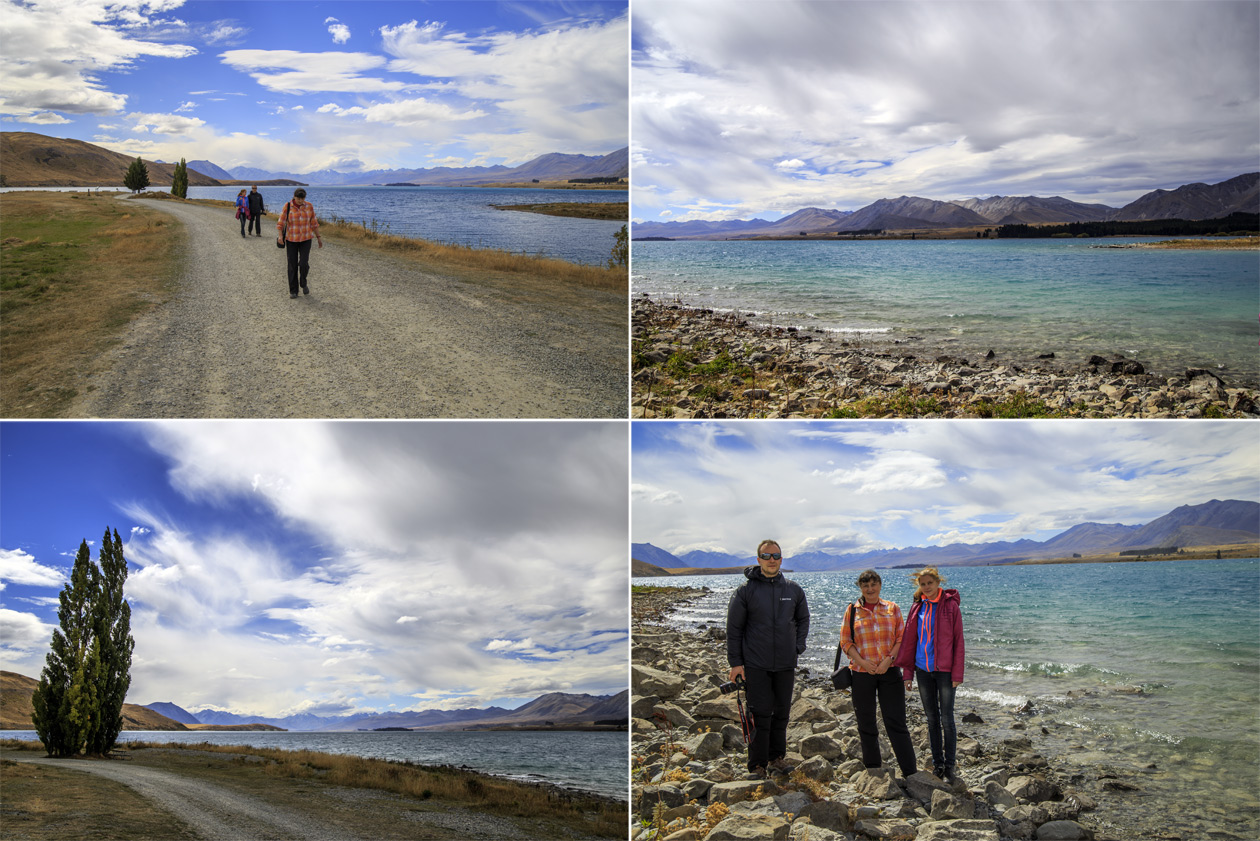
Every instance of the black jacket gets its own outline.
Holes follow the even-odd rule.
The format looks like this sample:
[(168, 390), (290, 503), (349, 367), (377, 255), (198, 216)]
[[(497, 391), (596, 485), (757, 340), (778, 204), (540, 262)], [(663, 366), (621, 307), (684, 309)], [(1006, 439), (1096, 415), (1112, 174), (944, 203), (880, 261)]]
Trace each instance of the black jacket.
[(251, 217), (257, 217), (262, 215), (265, 211), (263, 196), (260, 192), (250, 192), (247, 197)]
[(728, 661), (731, 667), (742, 666), (772, 671), (795, 668), (799, 654), (805, 651), (810, 619), (805, 593), (799, 585), (780, 574), (771, 579), (765, 577), (759, 566), (752, 566), (744, 570), (747, 581), (736, 590), (729, 602), (727, 620), (727, 643)]

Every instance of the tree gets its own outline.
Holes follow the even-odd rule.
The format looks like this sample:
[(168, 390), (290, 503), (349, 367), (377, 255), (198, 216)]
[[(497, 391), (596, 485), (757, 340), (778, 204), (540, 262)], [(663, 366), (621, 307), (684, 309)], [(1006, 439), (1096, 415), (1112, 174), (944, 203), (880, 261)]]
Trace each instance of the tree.
[(60, 628), (54, 629), (45, 666), (33, 698), (33, 721), (37, 733), (49, 754), (55, 757), (75, 756), (81, 752), (104, 755), (113, 747), (121, 730), (121, 709), (130, 681), (129, 671), (134, 644), (130, 631), (130, 608), (122, 594), (127, 572), (121, 541), (116, 531), (111, 535), (107, 528), (99, 556), (99, 568), (92, 563), (86, 540), (82, 543), (75, 560), (70, 580), (60, 594), (58, 615)]
[(124, 177), (124, 186), (133, 191), (138, 192), (145, 189), (149, 186), (150, 182), (147, 168), (141, 159), (138, 157), (129, 167)]
[(174, 195), (182, 199), (187, 198), (188, 180), (186, 159), (181, 158), (180, 163), (175, 167), (171, 192)]
[(627, 226), (623, 225), (614, 235), (615, 241), (610, 253), (610, 258), (607, 265), (609, 269), (627, 265), (629, 257), (629, 235)]

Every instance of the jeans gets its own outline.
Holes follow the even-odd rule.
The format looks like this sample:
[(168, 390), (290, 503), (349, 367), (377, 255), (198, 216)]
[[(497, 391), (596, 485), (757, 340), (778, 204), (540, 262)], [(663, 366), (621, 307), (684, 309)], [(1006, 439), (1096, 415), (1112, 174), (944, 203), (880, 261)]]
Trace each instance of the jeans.
[(745, 690), (747, 694), (748, 709), (754, 720), (756, 731), (748, 747), (748, 770), (767, 766), (769, 762), (785, 757), (787, 750), (787, 729), (792, 702), (794, 683), (794, 669), (771, 671), (756, 669), (745, 666)]
[(952, 769), (956, 764), (956, 729), (954, 717), (954, 704), (956, 688), (952, 685), (952, 673), (942, 671), (930, 672), (916, 668), (915, 674), (927, 721), (934, 767)]
[(882, 767), (882, 762), (876, 718), (877, 701), (887, 735), (903, 777), (907, 778), (917, 772), (914, 750), (906, 721), (905, 690), (900, 669), (893, 669), (879, 675), (854, 671), (852, 677), (852, 699), (861, 743), (863, 764), (868, 768)]
[(248, 217), (243, 213), (239, 216), (240, 226), (240, 231), (242, 236), (246, 236), (246, 228), (248, 221)]
[(300, 242), (286, 241), (286, 248), (289, 294), (298, 294), (299, 287), (306, 288), (309, 269), (309, 256), (313, 240), (308, 240)]

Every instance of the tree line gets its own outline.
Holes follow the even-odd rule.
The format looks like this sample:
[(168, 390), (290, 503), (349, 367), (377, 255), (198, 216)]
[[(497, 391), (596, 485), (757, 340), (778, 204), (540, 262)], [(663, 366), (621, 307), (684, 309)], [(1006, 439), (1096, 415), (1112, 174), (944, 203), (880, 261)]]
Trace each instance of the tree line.
[(1260, 214), (1237, 212), (1221, 218), (1209, 220), (1194, 220), (1172, 219), (1132, 221), (1090, 221), (1051, 225), (1007, 224), (998, 227), (996, 233), (997, 238), (1045, 238), (1071, 236), (1101, 237), (1112, 236), (1203, 236), (1219, 234), (1253, 234), (1260, 231)]
[(92, 561), (87, 541), (82, 542), (75, 559), (70, 579), (59, 595), (58, 628), (54, 629), (45, 665), (33, 698), (33, 721), (38, 737), (50, 756), (105, 755), (113, 748), (122, 729), (122, 709), (130, 684), (130, 666), (135, 643), (130, 631), (130, 607), (124, 596), (127, 567), (119, 534), (106, 528), (96, 565)]
[[(138, 156), (130, 165), (123, 178), (123, 185), (134, 192), (144, 191), (151, 184), (146, 164)], [(180, 198), (187, 198), (188, 180), (188, 174), (186, 160), (182, 158), (174, 169), (171, 193)]]

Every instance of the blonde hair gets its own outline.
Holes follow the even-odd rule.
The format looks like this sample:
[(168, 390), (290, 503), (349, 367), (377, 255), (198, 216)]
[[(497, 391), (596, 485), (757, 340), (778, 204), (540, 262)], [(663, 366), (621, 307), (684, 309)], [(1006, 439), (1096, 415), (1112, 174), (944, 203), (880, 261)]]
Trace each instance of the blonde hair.
[(760, 542), (757, 548), (757, 555), (760, 555), (763, 549), (768, 545), (774, 545), (782, 554), (781, 545), (775, 540), (767, 539)]
[(911, 580), (917, 585), (913, 595), (913, 601), (919, 601), (922, 597), (922, 588), (919, 579), (926, 576), (936, 579), (939, 586), (943, 587), (947, 580), (942, 576), (937, 568), (933, 566), (928, 566), (910, 575)]

